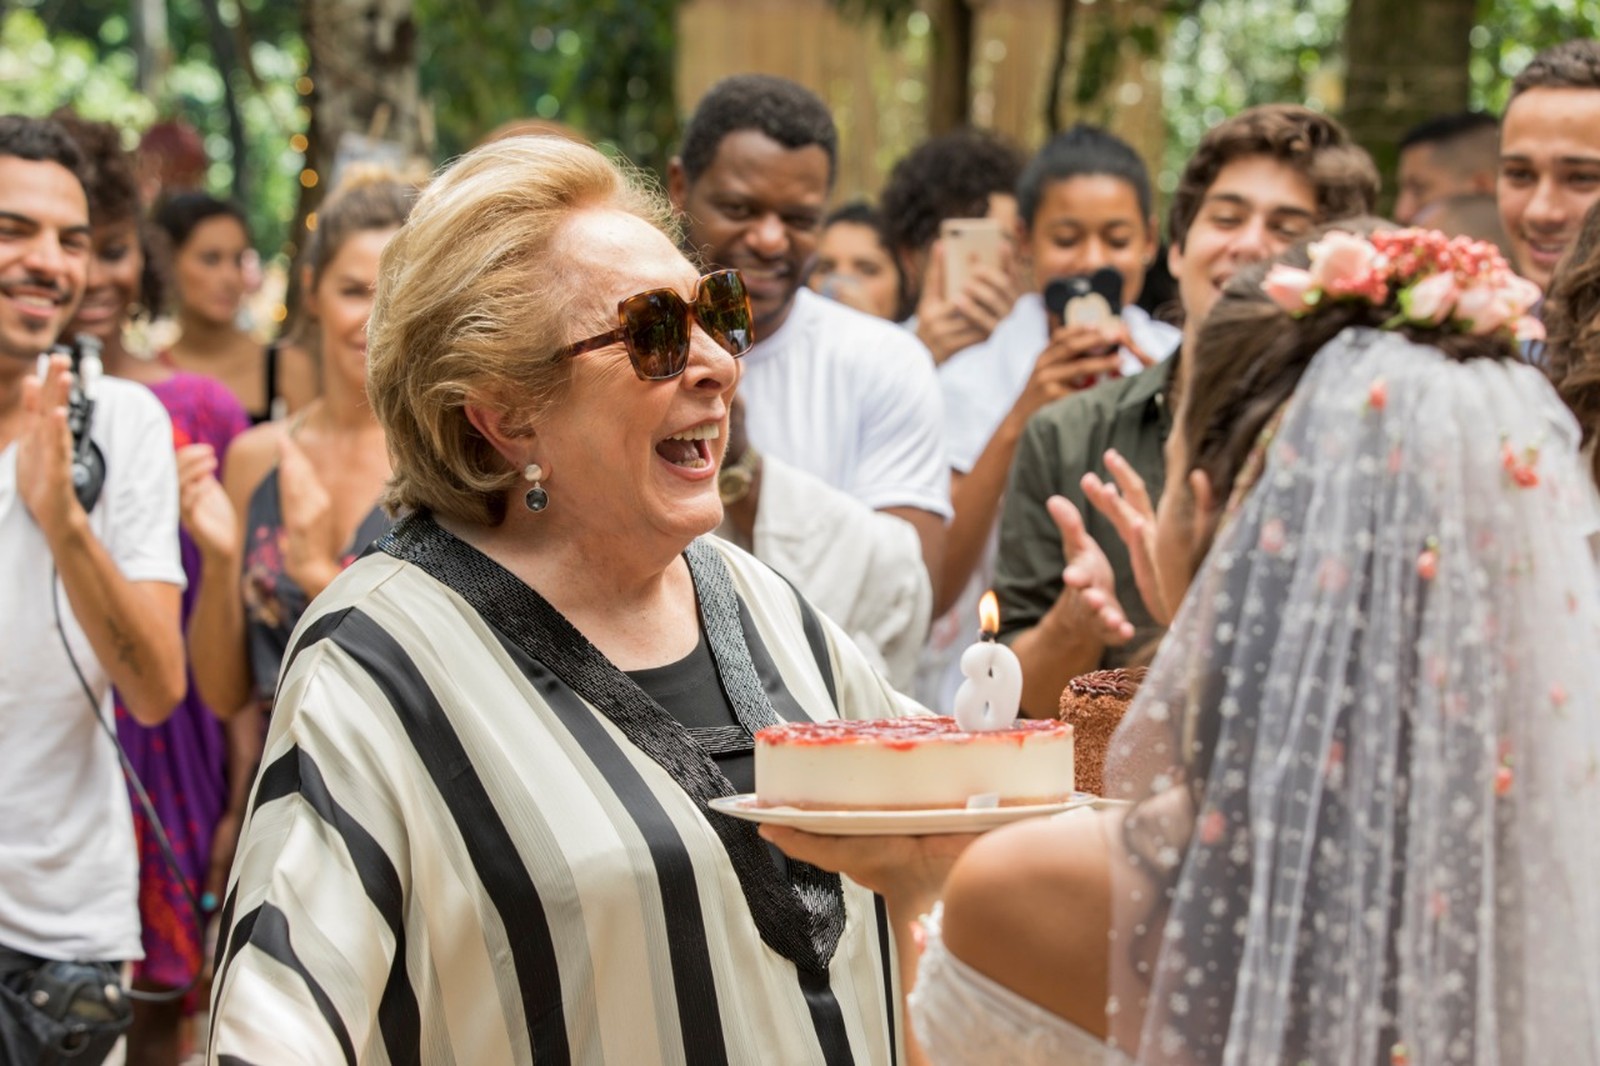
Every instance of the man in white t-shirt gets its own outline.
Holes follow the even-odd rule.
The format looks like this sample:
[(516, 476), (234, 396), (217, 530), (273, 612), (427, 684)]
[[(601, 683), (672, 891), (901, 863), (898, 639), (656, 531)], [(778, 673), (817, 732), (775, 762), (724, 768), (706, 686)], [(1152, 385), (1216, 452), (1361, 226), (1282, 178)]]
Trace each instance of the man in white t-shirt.
[(94, 406), (89, 436), (105, 459), (105, 486), (87, 511), (73, 489), (72, 436), (65, 416), (71, 379), (67, 358), (54, 356), (41, 382), (37, 357), (53, 345), (83, 296), (90, 248), (90, 222), (79, 149), (54, 122), (4, 115), (0, 120), (0, 629), (6, 649), (0, 659), (0, 980), (16, 991), (19, 957), (118, 963), (141, 957), (136, 853), (128, 794), (112, 739), (95, 718), (111, 725), (113, 685), (130, 715), (156, 725), (170, 715), (186, 686), (178, 610), (184, 575), (179, 561), (177, 491), (170, 422), (158, 401), (141, 386), (82, 374)]
[[(942, 440), (942, 408), (930, 354), (910, 332), (812, 293), (802, 283), (817, 241), (835, 171), (836, 131), (827, 107), (806, 89), (784, 79), (744, 74), (717, 83), (701, 101), (668, 172), (668, 193), (685, 222), (687, 246), (710, 267), (739, 269), (750, 292), (757, 344), (745, 357), (739, 396), (748, 438), (731, 437), (721, 480), (733, 532), (869, 647), (848, 617), (872, 615), (881, 609), (827, 562), (827, 547), (875, 559), (873, 569), (896, 572), (906, 586), (894, 598), (906, 619), (891, 626), (895, 648), (919, 644), (929, 619), (929, 573), (936, 573), (949, 509), (948, 472)], [(834, 519), (800, 539), (788, 534), (811, 520), (824, 501)], [(777, 558), (770, 530), (791, 546), (804, 539), (807, 550)], [(909, 681), (908, 668), (887, 670), (891, 681)], [(862, 624), (882, 634), (885, 620), (877, 616)]]

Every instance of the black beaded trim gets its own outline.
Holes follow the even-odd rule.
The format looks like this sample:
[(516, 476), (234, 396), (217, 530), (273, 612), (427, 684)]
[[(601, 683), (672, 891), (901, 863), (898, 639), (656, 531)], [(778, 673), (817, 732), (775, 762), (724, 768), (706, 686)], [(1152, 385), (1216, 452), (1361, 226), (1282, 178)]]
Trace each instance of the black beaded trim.
[(754, 751), (753, 737), (741, 726), (719, 726), (715, 727), (690, 727), (686, 730), (694, 743), (704, 752), (712, 756), (746, 755)]

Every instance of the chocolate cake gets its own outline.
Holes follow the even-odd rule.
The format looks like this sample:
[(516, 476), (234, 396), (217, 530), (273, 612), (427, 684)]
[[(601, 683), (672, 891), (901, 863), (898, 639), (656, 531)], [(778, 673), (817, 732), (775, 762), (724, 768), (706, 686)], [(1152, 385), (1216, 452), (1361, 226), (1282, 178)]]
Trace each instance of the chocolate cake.
[(1103, 670), (1080, 675), (1069, 682), (1060, 699), (1060, 718), (1074, 727), (1075, 784), (1079, 791), (1102, 796), (1104, 762), (1110, 741), (1148, 670), (1144, 666), (1125, 669)]

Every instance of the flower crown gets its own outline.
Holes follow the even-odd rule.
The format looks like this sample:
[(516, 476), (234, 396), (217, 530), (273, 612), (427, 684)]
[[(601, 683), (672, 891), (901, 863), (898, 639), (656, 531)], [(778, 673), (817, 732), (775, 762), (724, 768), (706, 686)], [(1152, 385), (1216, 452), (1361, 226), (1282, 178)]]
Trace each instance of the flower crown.
[(1544, 339), (1544, 325), (1529, 313), (1543, 295), (1537, 285), (1513, 273), (1498, 249), (1490, 243), (1461, 236), (1450, 238), (1432, 229), (1410, 228), (1373, 233), (1369, 238), (1334, 229), (1309, 246), (1310, 269), (1304, 270), (1277, 263), (1263, 281), (1263, 290), (1281, 309), (1298, 318), (1333, 300), (1359, 300), (1381, 308), (1393, 303), (1398, 311), (1383, 327), (1391, 329), (1403, 324), (1452, 329), (1478, 336), (1502, 334), (1519, 341)]

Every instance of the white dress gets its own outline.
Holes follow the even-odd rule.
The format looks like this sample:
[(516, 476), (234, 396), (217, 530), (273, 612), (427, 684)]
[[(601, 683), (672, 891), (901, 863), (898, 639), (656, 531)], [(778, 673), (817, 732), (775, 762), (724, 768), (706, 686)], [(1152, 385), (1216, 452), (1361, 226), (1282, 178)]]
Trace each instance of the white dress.
[[(1582, 490), (1588, 499), (1587, 518), (1583, 531), (1597, 560), (1600, 560), (1600, 489), (1593, 481), (1589, 481)], [(1591, 472), (1595, 469), (1593, 463), (1597, 442), (1592, 440), (1581, 454), (1582, 467), (1585, 472)]]
[(922, 923), (927, 934), (914, 988), (908, 1001), (916, 1038), (933, 1066), (985, 1066), (1001, 1062), (1014, 1066), (1115, 1066), (1128, 1061), (1104, 1042), (1030, 1000), (997, 983), (949, 953), (942, 940), (942, 909), (940, 905)]

